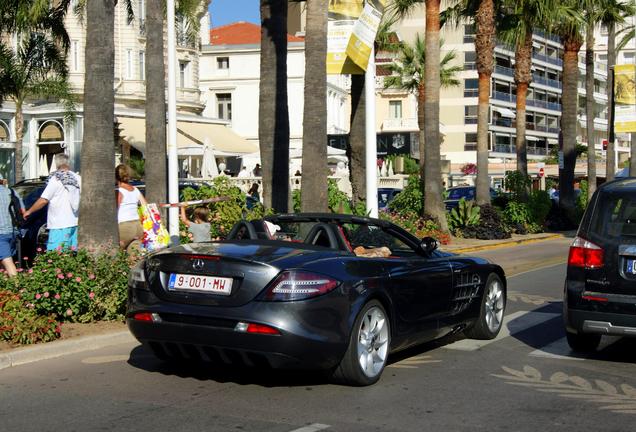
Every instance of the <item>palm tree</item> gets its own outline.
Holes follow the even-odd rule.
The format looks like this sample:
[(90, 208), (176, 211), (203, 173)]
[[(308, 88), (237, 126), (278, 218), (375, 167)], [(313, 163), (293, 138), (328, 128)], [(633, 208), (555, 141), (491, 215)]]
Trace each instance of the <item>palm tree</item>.
[(81, 164), (85, 173), (83, 178), (79, 222), (79, 244), (90, 250), (97, 250), (101, 247), (118, 243), (118, 233), (116, 221), (116, 203), (112, 197), (113, 177), (115, 158), (115, 146), (113, 130), (114, 118), (114, 2), (99, 0), (86, 0), (86, 35), (85, 58), (87, 67), (84, 84), (84, 132), (81, 156)]
[[(426, 160), (428, 158), (424, 127), (425, 123), (426, 95), (426, 88), (428, 83), (425, 79), (426, 49), (425, 44), (418, 33), (413, 45), (400, 43), (398, 57), (394, 63), (390, 64), (388, 68), (392, 75), (385, 78), (384, 83), (385, 88), (394, 87), (406, 90), (414, 94), (417, 99), (417, 112), (419, 132), (420, 172), (423, 190), (427, 187), (424, 181), (427, 167)], [(440, 73), (439, 80), (442, 87), (458, 86), (462, 83), (455, 76), (463, 69), (459, 66), (449, 66), (456, 57), (454, 50), (446, 53), (440, 63), (439, 69)]]
[(72, 119), (74, 110), (74, 100), (70, 86), (67, 80), (67, 72), (66, 57), (60, 46), (44, 32), (33, 32), (29, 34), (23, 34), (24, 38), (15, 51), (7, 48), (0, 49), (0, 81), (3, 87), (4, 95), (10, 97), (15, 104), (15, 181), (21, 181), (23, 176), (23, 127), (24, 123), (23, 106), (26, 100), (37, 98), (55, 98), (61, 100), (64, 104), (67, 119)]
[[(264, 202), (265, 206), (273, 208), (276, 212), (283, 213), (288, 211), (289, 191), (289, 122), (287, 92), (287, 13), (288, 5), (287, 0), (260, 0), (261, 24), (260, 83), (259, 92), (259, 141), (263, 171), (263, 182)], [(308, 60), (311, 53), (307, 48), (305, 52)]]
[(167, 194), (167, 182), (166, 112), (165, 87), (166, 89), (164, 51), (164, 0), (147, 0), (145, 21), (146, 39), (146, 133), (145, 171), (146, 193), (149, 202), (166, 202)]
[(578, 80), (579, 76), (578, 61), (579, 52), (583, 44), (583, 38), (581, 34), (581, 29), (584, 22), (580, 13), (580, 0), (562, 0), (559, 7), (553, 10), (554, 27), (551, 29), (560, 37), (564, 47), (563, 56), (563, 79), (561, 129), (562, 133), (562, 148), (564, 164), (564, 168), (559, 170), (559, 187), (560, 191), (559, 206), (570, 219), (571, 221), (575, 221), (575, 207), (573, 181), (576, 158), (576, 141), (578, 98)]
[[(616, 63), (616, 26), (625, 23), (626, 17), (636, 14), (636, 8), (633, 3), (624, 3), (618, 0), (607, 0), (605, 6), (600, 14), (599, 19), (603, 25), (607, 26), (608, 32), (608, 68), (613, 68)], [(606, 163), (606, 181), (614, 179), (616, 170), (615, 149), (614, 136), (608, 135), (608, 139)], [(606, 84), (608, 99), (608, 124), (612, 125), (614, 121), (614, 114), (611, 108), (613, 105), (613, 88), (614, 82), (612, 73), (608, 73), (608, 78)], [(607, 128), (609, 133), (611, 128)]]
[(307, 17), (305, 41), (305, 74), (303, 130), (302, 169), (303, 178), (302, 183), (301, 208), (302, 212), (324, 212), (328, 209), (327, 194), (327, 148), (325, 141), (327, 137), (326, 76), (327, 32), (327, 22), (328, 0), (312, 0), (307, 3)]
[(366, 198), (365, 177), (366, 168), (365, 163), (366, 148), (365, 109), (366, 102), (365, 85), (365, 75), (361, 74), (351, 74), (351, 108), (350, 121), (349, 144), (347, 147), (347, 157), (349, 161), (349, 177), (352, 189), (352, 202), (354, 207), (364, 202)]

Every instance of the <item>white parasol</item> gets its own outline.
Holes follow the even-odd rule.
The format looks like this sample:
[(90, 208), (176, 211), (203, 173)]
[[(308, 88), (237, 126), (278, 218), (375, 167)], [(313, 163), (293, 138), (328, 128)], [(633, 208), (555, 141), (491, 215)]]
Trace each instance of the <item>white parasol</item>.
[(57, 171), (57, 168), (55, 160), (55, 155), (52, 159), (51, 166), (49, 172), (50, 173)]
[(209, 178), (216, 177), (219, 173), (214, 154), (212, 145), (209, 140), (209, 138), (204, 138), (203, 155), (203, 159), (201, 169), (201, 176), (204, 178)]
[(41, 155), (39, 159), (38, 168), (38, 176), (40, 177), (44, 177), (48, 176), (48, 169), (45, 155)]

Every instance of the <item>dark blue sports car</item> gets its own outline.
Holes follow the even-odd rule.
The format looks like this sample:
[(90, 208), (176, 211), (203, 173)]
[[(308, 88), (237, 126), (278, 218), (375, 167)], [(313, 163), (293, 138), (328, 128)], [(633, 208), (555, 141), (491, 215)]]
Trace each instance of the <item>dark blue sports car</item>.
[(433, 238), (417, 239), (400, 227), (383, 220), (345, 215), (323, 214), (290, 214), (237, 223), (226, 240), (172, 247), (151, 255), (132, 270), (129, 282), (128, 326), (136, 338), (165, 360), (185, 359), (280, 368), (322, 369), (331, 371), (337, 380), (355, 385), (370, 385), (379, 379), (390, 353), (462, 330), (469, 338), (493, 339), (501, 328), (506, 300), (506, 280), (502, 268), (485, 260), (441, 252)]

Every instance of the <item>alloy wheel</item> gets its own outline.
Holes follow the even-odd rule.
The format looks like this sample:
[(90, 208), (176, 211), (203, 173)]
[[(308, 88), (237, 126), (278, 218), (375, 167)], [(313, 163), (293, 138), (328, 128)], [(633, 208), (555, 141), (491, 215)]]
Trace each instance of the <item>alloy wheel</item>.
[(361, 321), (358, 333), (358, 340), (357, 349), (359, 365), (364, 374), (368, 377), (372, 378), (381, 373), (386, 362), (388, 351), (388, 343), (389, 339), (388, 326), (384, 312), (378, 307), (374, 306), (365, 312), (364, 318)]

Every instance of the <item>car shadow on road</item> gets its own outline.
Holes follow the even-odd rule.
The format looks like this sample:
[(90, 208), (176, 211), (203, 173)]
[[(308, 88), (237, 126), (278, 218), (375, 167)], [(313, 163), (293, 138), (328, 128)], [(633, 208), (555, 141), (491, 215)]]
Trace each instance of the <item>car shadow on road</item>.
[(264, 387), (287, 387), (327, 385), (332, 383), (326, 373), (297, 370), (278, 370), (260, 367), (234, 366), (221, 363), (187, 361), (183, 360), (165, 361), (156, 357), (147, 349), (141, 345), (136, 347), (131, 351), (128, 364), (134, 367), (148, 372), (171, 376), (177, 376), (183, 378), (192, 378), (202, 381), (215, 381), (219, 383), (233, 383), (241, 385), (256, 385)]

